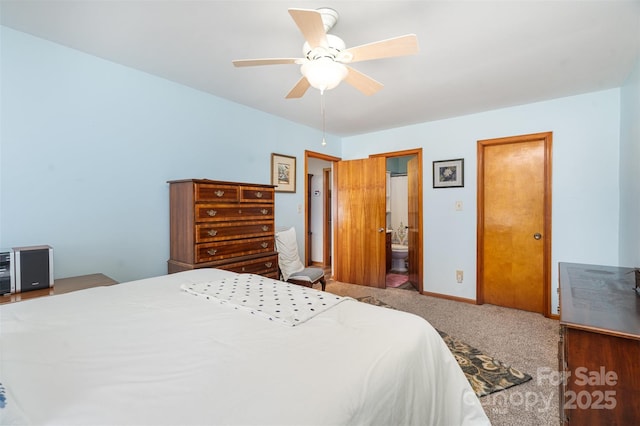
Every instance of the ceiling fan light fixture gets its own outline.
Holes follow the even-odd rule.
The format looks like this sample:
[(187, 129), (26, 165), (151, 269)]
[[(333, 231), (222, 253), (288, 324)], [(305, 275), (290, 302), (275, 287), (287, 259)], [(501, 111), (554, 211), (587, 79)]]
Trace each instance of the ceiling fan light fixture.
[(237, 67), (284, 64), (296, 64), (301, 65), (300, 71), (303, 76), (287, 94), (286, 99), (301, 98), (311, 86), (322, 92), (335, 88), (343, 80), (367, 96), (377, 93), (382, 88), (383, 84), (347, 65), (356, 62), (410, 55), (418, 52), (417, 38), (414, 33), (353, 47), (346, 49), (344, 41), (337, 36), (327, 33), (338, 21), (338, 13), (330, 8), (321, 8), (317, 10), (290, 8), (289, 13), (305, 40), (302, 51), (303, 58), (270, 58), (234, 60), (233, 65)]
[(301, 66), (301, 72), (308, 81), (311, 86), (323, 92), (334, 88), (348, 75), (348, 70), (346, 66), (329, 58), (317, 58), (319, 59), (307, 62)]

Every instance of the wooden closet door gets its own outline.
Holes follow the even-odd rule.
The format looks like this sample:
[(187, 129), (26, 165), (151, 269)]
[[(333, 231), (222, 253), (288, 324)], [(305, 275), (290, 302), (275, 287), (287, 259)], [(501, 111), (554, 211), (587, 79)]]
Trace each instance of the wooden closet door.
[(478, 295), (479, 302), (525, 310), (550, 315), (550, 279), (549, 266), (551, 237), (550, 174), (551, 133), (544, 133), (517, 137), (480, 141), (479, 208), (479, 287)]

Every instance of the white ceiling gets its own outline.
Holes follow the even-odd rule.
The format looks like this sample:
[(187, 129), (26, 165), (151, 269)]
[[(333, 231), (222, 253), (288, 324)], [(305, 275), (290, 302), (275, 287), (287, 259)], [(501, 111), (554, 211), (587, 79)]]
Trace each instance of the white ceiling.
[(137, 69), (315, 128), (322, 128), (319, 91), (311, 88), (302, 99), (284, 99), (300, 76), (298, 65), (279, 65), (245, 68), (234, 68), (230, 62), (235, 59), (302, 56), (303, 38), (287, 11), (291, 7), (313, 9), (329, 6), (339, 12), (340, 18), (331, 32), (341, 37), (349, 47), (411, 33), (417, 34), (420, 50), (419, 55), (356, 63), (353, 67), (383, 83), (385, 87), (374, 96), (366, 96), (345, 83), (325, 93), (327, 133), (345, 136), (616, 87), (624, 82), (640, 52), (640, 1), (479, 1), (353, 1), (339, 0), (305, 1), (125, 0), (19, 1), (1, 0), (0, 21), (5, 26), (28, 33)]

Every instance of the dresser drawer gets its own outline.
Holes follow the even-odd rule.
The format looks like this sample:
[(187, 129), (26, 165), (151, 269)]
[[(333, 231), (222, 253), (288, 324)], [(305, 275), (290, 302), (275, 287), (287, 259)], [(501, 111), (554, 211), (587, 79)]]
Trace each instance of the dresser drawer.
[(196, 222), (211, 222), (237, 220), (254, 220), (273, 219), (274, 215), (273, 205), (247, 204), (237, 204), (233, 205), (217, 204), (197, 204), (195, 214)]
[(240, 199), (240, 188), (234, 185), (214, 184), (197, 183), (195, 186), (195, 202), (238, 202)]
[(244, 222), (209, 222), (196, 225), (196, 243), (211, 242), (255, 237), (272, 236), (274, 233), (274, 224), (273, 220), (262, 220), (264, 221)]
[(277, 254), (267, 256), (240, 262), (234, 262), (219, 266), (216, 266), (217, 268), (240, 273), (249, 273), (262, 275), (278, 273), (278, 258)]
[(275, 193), (273, 188), (255, 187), (241, 187), (240, 192), (240, 202), (256, 202), (273, 203)]
[(265, 253), (271, 252), (275, 251), (275, 237), (265, 237), (263, 238), (253, 238), (242, 240), (237, 240), (200, 244), (196, 245), (196, 263), (214, 261), (247, 255)]

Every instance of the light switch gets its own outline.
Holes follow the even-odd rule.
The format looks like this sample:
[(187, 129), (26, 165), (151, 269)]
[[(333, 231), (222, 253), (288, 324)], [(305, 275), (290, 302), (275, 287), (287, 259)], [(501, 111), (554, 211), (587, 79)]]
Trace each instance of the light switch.
[(458, 211), (462, 211), (463, 209), (463, 205), (462, 201), (456, 201), (455, 204), (455, 210)]

